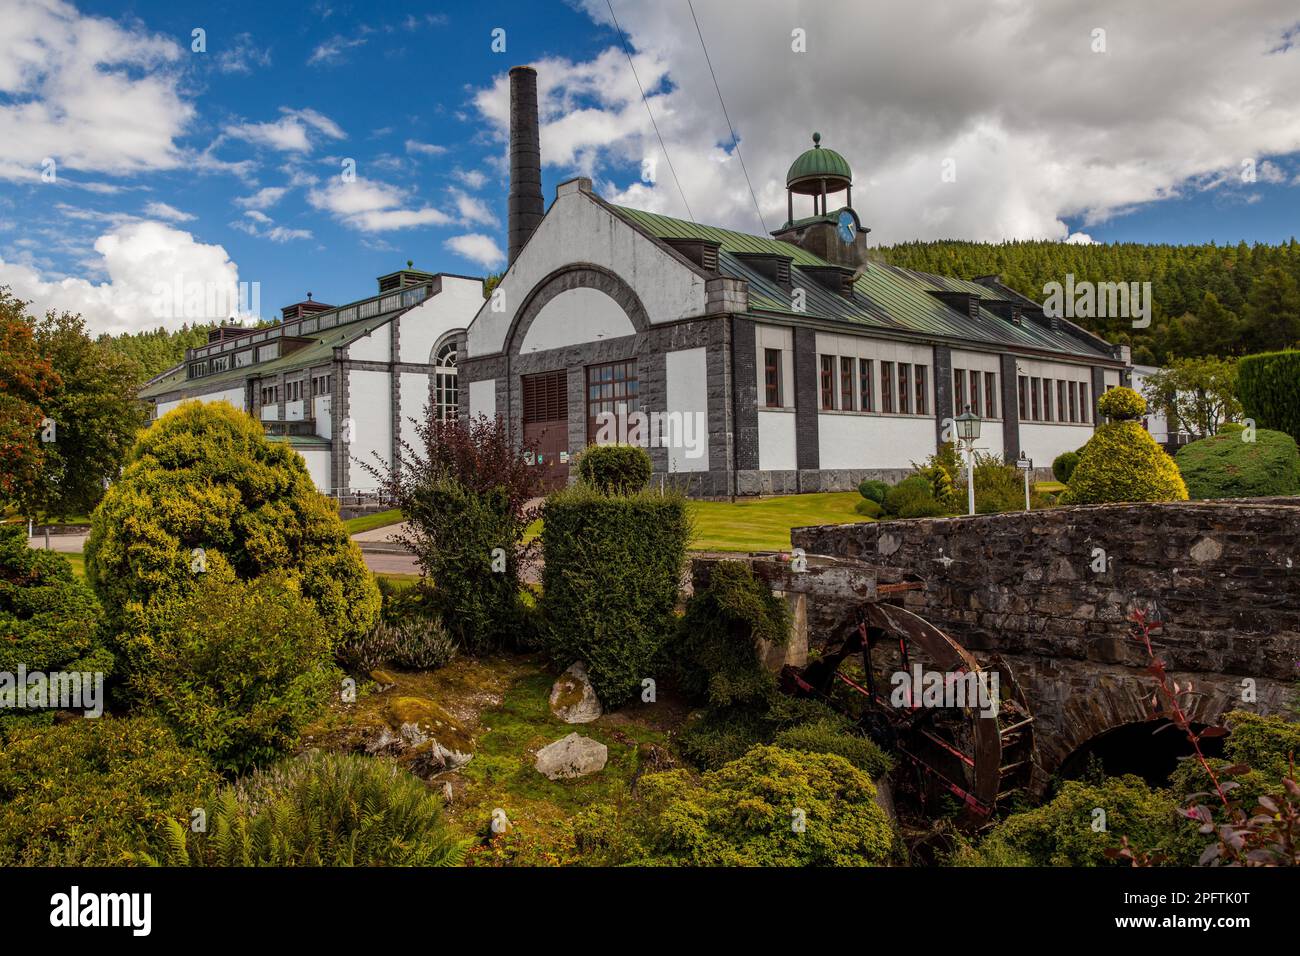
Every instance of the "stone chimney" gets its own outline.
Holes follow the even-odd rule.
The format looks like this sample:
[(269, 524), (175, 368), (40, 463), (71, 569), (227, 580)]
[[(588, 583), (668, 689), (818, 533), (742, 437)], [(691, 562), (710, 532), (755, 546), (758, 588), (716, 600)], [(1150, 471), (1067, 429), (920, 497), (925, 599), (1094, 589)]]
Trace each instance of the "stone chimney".
[(515, 66), (510, 71), (510, 181), (508, 201), (508, 265), (513, 263), (544, 215), (545, 210), (541, 187), (541, 166), (536, 71), (530, 66)]

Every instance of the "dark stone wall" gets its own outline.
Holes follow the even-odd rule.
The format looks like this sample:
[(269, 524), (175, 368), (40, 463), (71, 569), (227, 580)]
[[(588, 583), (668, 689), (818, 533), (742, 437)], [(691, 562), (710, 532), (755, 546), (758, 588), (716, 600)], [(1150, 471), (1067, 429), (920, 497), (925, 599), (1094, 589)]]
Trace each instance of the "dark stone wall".
[(819, 372), (815, 329), (797, 326), (794, 331), (794, 360), (796, 432), (796, 463), (800, 472), (814, 471), (820, 468), (819, 431), (818, 411), (820, 403), (818, 376)]
[[(1300, 654), (1300, 499), (1273, 499), (1266, 502), (1206, 502), (1093, 506), (964, 518), (891, 521), (793, 530), (792, 544), (814, 554), (856, 558), (878, 568), (920, 576), (925, 588), (908, 593), (904, 604), (982, 657), (997, 652), (1011, 667), (1035, 711), (1041, 763), (1040, 787), (1073, 749), (1115, 726), (1151, 719), (1153, 684), (1144, 647), (1134, 638), (1127, 618), (1141, 608), (1164, 623), (1152, 644), (1177, 681), (1192, 687), (1181, 700), (1194, 721), (1214, 724), (1236, 707), (1272, 713), (1293, 706)], [(846, 608), (824, 603), (809, 610), (811, 644), (829, 638), (829, 623), (841, 618)], [(1243, 699), (1251, 687), (1257, 700)]]

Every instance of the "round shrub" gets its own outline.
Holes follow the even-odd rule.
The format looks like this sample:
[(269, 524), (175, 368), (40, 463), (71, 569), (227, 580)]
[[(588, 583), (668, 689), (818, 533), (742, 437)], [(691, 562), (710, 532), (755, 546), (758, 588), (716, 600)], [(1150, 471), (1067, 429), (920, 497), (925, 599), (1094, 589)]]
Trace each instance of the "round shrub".
[(78, 719), (44, 728), (30, 727), (12, 729), (0, 750), (0, 866), (121, 866), (135, 850), (163, 845), (165, 820), (189, 820), (192, 809), (202, 807), (219, 781), (202, 757), (182, 748), (168, 727), (156, 719), (138, 716), (127, 718)]
[(884, 510), (881, 504), (874, 500), (869, 498), (866, 498), (856, 503), (854, 509), (857, 514), (873, 518), (879, 518), (884, 514)]
[[(80, 672), (109, 674), (113, 669), (113, 656), (100, 640), (100, 609), (92, 592), (76, 578), (67, 559), (60, 554), (29, 548), (24, 529), (19, 525), (0, 525), (0, 672), (17, 673), (21, 664), (29, 672)], [(33, 709), (16, 710), (17, 700), (0, 700), (0, 722), (10, 717), (34, 715)]]
[(1068, 483), (1081, 458), (1079, 451), (1066, 451), (1057, 456), (1053, 461), (1051, 468), (1054, 478), (1063, 485)]
[(882, 505), (890, 487), (888, 483), (873, 479), (865, 479), (857, 486), (862, 497)]
[[(1197, 826), (1180, 815), (1180, 802), (1167, 790), (1151, 788), (1137, 776), (1108, 777), (1099, 785), (1076, 780), (1064, 782), (1057, 797), (1039, 807), (1009, 816), (994, 828), (977, 851), (987, 865), (997, 865), (1000, 860), (1021, 858), (1036, 866), (1103, 866), (1115, 863), (1106, 856), (1106, 850), (1120, 848), (1124, 835), (1135, 850), (1165, 855), (1168, 865), (1195, 865), (1207, 839), (1197, 836)], [(1105, 830), (1093, 829), (1096, 809), (1105, 811)]]
[(463, 862), (468, 843), (455, 838), (444, 821), (440, 799), (422, 781), (385, 759), (311, 752), (259, 771), (235, 785), (224, 788), (208, 808), (208, 831), (195, 834), (175, 820), (168, 821), (169, 845), (165, 853), (147, 855), (146, 860), (174, 866), (457, 866)]
[(760, 642), (783, 647), (789, 641), (789, 613), (784, 601), (772, 594), (771, 589), (755, 578), (749, 566), (741, 562), (723, 561), (712, 565), (707, 586), (694, 593), (688, 602), (674, 640), (665, 653), (684, 692), (715, 707), (761, 701), (775, 689), (775, 680), (760, 658)]
[(156, 711), (175, 731), (182, 742), (206, 754), (218, 769), (240, 772), (297, 745), (302, 730), (324, 702), (334, 682), (329, 638), (316, 608), (296, 593), (293, 579), (270, 574), (251, 582), (238, 581), (227, 568), (205, 573), (194, 591), (152, 615), (141, 614), (138, 628), (129, 618), (120, 636), (128, 693), (143, 707)]
[(594, 688), (604, 704), (613, 707), (629, 701), (641, 688), (661, 647), (673, 636), (677, 622), (674, 612), (692, 530), (684, 498), (676, 493), (660, 494), (646, 491), (624, 496), (608, 496), (580, 484), (551, 495), (545, 503), (542, 542), (544, 559), (541, 606), (543, 639), (549, 653), (562, 667), (582, 659)]
[(652, 464), (648, 453), (640, 446), (610, 444), (606, 445), (594, 444), (584, 450), (578, 457), (578, 475), (581, 482), (598, 490), (614, 494), (626, 494), (642, 490), (648, 485), (652, 474)]
[(886, 496), (885, 509), (887, 514), (893, 517), (905, 518), (942, 516), (948, 513), (948, 508), (935, 497), (932, 481), (921, 475), (913, 475), (901, 481), (890, 489)]
[(1130, 421), (1138, 419), (1145, 413), (1147, 406), (1146, 400), (1134, 390), (1126, 387), (1117, 387), (1105, 392), (1099, 398), (1097, 403), (1098, 411), (1103, 417), (1116, 421)]
[(1188, 492), (1177, 466), (1141, 425), (1132, 421), (1112, 421), (1099, 427), (1088, 442), (1067, 486), (1058, 499), (1061, 504), (1091, 504), (1113, 502), (1155, 502), (1188, 500)]
[(261, 424), (227, 403), (189, 401), (156, 421), (138, 440), (119, 479), (111, 485), (94, 515), (86, 549), (87, 576), (115, 626), (123, 614), (180, 600), (197, 587), (203, 567), (229, 566), (240, 579), (249, 580), (272, 571), (285, 571), (326, 622), (332, 640), (366, 632), (375, 624), (380, 597), (358, 546), (351, 541), (331, 501), (316, 490), (300, 456), (286, 444), (268, 441)]
[(1184, 479), (1190, 498), (1198, 499), (1300, 495), (1300, 453), (1295, 440), (1283, 432), (1261, 429), (1255, 432), (1254, 441), (1243, 441), (1243, 430), (1223, 430), (1217, 435), (1188, 444), (1177, 451), (1175, 461)]
[(1237, 395), (1245, 416), (1254, 420), (1259, 427), (1281, 430), (1300, 442), (1300, 350), (1285, 350), (1244, 356), (1237, 363)]
[(757, 746), (739, 759), (696, 778), (683, 769), (642, 776), (637, 788), (644, 813), (621, 824), (636, 836), (647, 863), (691, 866), (869, 866), (887, 863), (895, 841), (888, 817), (875, 801), (875, 788), (870, 777), (839, 755)]

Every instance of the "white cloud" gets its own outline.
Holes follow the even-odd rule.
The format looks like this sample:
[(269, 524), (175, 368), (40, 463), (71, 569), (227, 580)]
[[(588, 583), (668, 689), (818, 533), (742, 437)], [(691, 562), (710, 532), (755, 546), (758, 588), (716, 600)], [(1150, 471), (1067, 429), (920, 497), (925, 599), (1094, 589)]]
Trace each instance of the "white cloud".
[(337, 177), (330, 180), (324, 187), (313, 189), (308, 193), (308, 200), (313, 207), (328, 212), (340, 221), (362, 232), (380, 232), (426, 225), (446, 225), (455, 221), (448, 214), (431, 207), (409, 208), (411, 197), (401, 189), (378, 181), (358, 179), (348, 183)]
[(16, 295), (32, 301), (35, 313), (51, 309), (82, 314), (93, 333), (112, 333), (154, 328), (160, 325), (174, 329), (186, 322), (228, 318), (230, 314), (193, 316), (184, 315), (158, 316), (154, 310), (160, 288), (200, 284), (205, 288), (228, 290), (237, 286), (240, 274), (222, 246), (202, 243), (188, 233), (161, 222), (140, 221), (123, 224), (100, 236), (93, 245), (98, 257), (91, 270), (107, 275), (107, 281), (97, 283), (74, 277), (47, 277), (28, 265), (0, 260), (0, 285), (10, 285)]
[(1075, 232), (1068, 235), (1065, 241), (1068, 244), (1075, 244), (1086, 245), (1097, 244), (1097, 241), (1092, 238), (1089, 234), (1081, 232)]
[(498, 224), (498, 218), (485, 201), (479, 198), (471, 196), (459, 190), (452, 189), (451, 194), (456, 203), (459, 217), (462, 223), (494, 226)]
[(123, 175), (177, 168), (183, 158), (175, 140), (184, 133), (195, 111), (180, 95), (177, 66), (183, 51), (174, 40), (101, 18), (84, 16), (63, 0), (5, 0), (0, 38), (0, 178), (32, 182), (45, 156), (55, 159), (59, 167)]
[(236, 74), (251, 74), (257, 67), (267, 67), (271, 65), (271, 56), (269, 48), (263, 49), (255, 45), (251, 34), (243, 33), (236, 36), (232, 45), (216, 53), (217, 68), (223, 73)]
[(441, 145), (424, 143), (409, 139), (405, 141), (405, 148), (408, 153), (433, 156), (443, 154), (447, 152), (447, 148)]
[(443, 243), (446, 248), (486, 268), (493, 268), (505, 263), (505, 255), (493, 238), (480, 233), (471, 233), (450, 237)]
[(281, 243), (302, 239), (309, 239), (313, 237), (311, 230), (291, 228), (275, 225), (273, 219), (258, 209), (247, 209), (244, 214), (244, 218), (230, 222), (231, 227), (252, 236), (269, 239), (274, 242)]
[(266, 209), (278, 202), (289, 189), (283, 187), (264, 187), (252, 195), (243, 197), (236, 197), (233, 201), (239, 207), (247, 209)]
[(146, 214), (157, 219), (163, 219), (176, 222), (192, 221), (197, 217), (193, 215), (182, 211), (166, 203), (158, 201), (154, 201), (147, 204), (145, 208)]
[(363, 37), (350, 38), (339, 35), (330, 38), (317, 46), (307, 61), (308, 65), (333, 65), (344, 62), (348, 50), (364, 45), (368, 41)]
[(227, 136), (286, 152), (305, 153), (311, 150), (315, 140), (322, 137), (336, 140), (346, 138), (342, 129), (331, 119), (312, 109), (295, 110), (281, 107), (282, 118), (273, 122), (233, 124), (224, 130)]
[[(1234, 177), (1244, 157), (1284, 156), (1300, 149), (1300, 57), (1295, 50), (1270, 54), (1296, 20), (1295, 0), (1252, 0), (1226, 18), (1215, 4), (1132, 3), (1128, 0), (1002, 0), (994, 5), (880, 0), (866, 13), (856, 0), (827, 0), (794, 8), (785, 0), (751, 0), (740, 19), (720, 0), (697, 0), (697, 14), (768, 230), (786, 219), (785, 171), (819, 129), (825, 146), (843, 153), (855, 171), (853, 200), (876, 242), (891, 243), (918, 238), (1068, 238), (1067, 217), (1090, 228), (1139, 205), (1177, 194), (1224, 170)], [(636, 66), (695, 219), (756, 232), (761, 228), (698, 42), (676, 5), (625, 4), (618, 17), (631, 38)], [(686, 213), (621, 49), (614, 45), (587, 61), (537, 60), (543, 162), (562, 171), (607, 179), (617, 169), (621, 187), (608, 198), (679, 216)], [(473, 98), (478, 112), (494, 126), (504, 161), (509, 87), (504, 73)], [(580, 0), (592, 19), (609, 24), (606, 0)], [(1092, 53), (1092, 29), (1106, 27), (1108, 53)], [(791, 30), (805, 29), (808, 53), (791, 51)], [(643, 159), (655, 164), (655, 182), (638, 181)], [(956, 182), (942, 178), (946, 159), (955, 161)], [(795, 215), (808, 214), (811, 202), (799, 196)]]
[(454, 177), (469, 188), (476, 190), (480, 189), (487, 183), (488, 177), (480, 171), (476, 170), (465, 170), (457, 168), (453, 173)]

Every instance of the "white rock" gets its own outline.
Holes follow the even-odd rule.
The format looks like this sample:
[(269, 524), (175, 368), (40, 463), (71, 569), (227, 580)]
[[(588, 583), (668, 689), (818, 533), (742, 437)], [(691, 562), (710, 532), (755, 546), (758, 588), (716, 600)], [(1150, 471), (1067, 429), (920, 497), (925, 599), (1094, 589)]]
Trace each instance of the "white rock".
[(604, 744), (576, 733), (571, 734), (539, 750), (536, 757), (535, 768), (551, 780), (576, 778), (603, 769), (607, 762), (608, 750)]
[(602, 706), (590, 682), (583, 662), (575, 662), (554, 683), (549, 697), (550, 709), (554, 715), (567, 723), (580, 724), (594, 721), (602, 715)]

